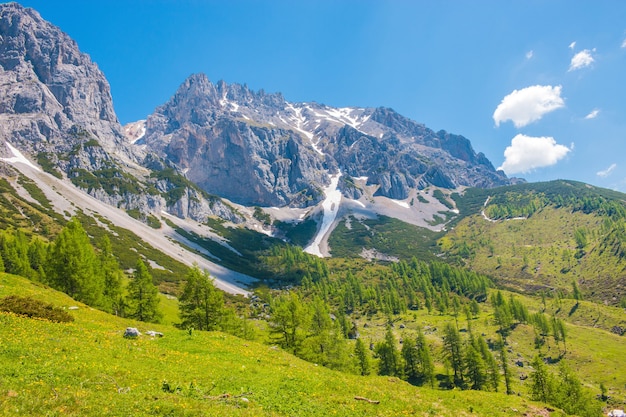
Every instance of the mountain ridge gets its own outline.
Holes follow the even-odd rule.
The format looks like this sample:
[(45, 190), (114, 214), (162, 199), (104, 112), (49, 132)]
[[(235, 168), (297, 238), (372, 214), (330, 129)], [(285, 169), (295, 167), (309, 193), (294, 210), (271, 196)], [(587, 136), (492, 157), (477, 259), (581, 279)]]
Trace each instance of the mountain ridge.
[[(207, 191), (221, 193), (220, 180), (211, 181), (194, 167), (198, 161), (219, 165), (215, 158), (203, 161), (201, 153), (208, 153), (211, 142), (233, 134), (234, 123), (250, 141), (262, 137), (269, 141), (264, 142), (266, 148), (275, 146), (276, 140), (291, 133), (291, 149), (277, 149), (275, 153), (264, 155), (253, 145), (245, 149), (267, 163), (254, 167), (263, 173), (257, 182), (251, 184), (258, 201), (244, 198), (237, 202), (246, 204), (307, 206), (295, 197), (294, 189), (302, 189), (302, 183), (289, 178), (286, 183), (276, 184), (276, 177), (281, 174), (303, 176), (305, 183), (314, 180), (320, 185), (328, 185), (329, 177), (339, 169), (352, 177), (368, 177), (369, 183), (379, 185), (378, 195), (396, 199), (406, 199), (411, 188), (423, 189), (430, 185), (452, 189), (461, 186), (491, 187), (519, 182), (515, 179), (509, 180), (502, 171), (497, 171), (482, 153), (476, 154), (467, 138), (442, 131), (436, 132), (387, 108), (365, 108), (357, 107), (335, 108), (316, 103), (293, 103), (286, 101), (281, 93), (268, 94), (261, 90), (255, 93), (245, 85), (231, 84), (220, 81), (213, 85), (203, 73), (188, 76), (168, 102), (158, 108), (147, 118), (144, 144), (159, 154), (182, 166), (190, 177)], [(307, 187), (310, 201), (317, 204), (322, 196)], [(294, 161), (293, 151), (299, 152), (305, 160)], [(239, 147), (238, 138), (233, 138), (234, 142), (221, 145)], [(320, 170), (327, 170), (326, 178), (320, 182)], [(289, 167), (281, 166), (279, 160), (288, 161)], [(319, 163), (312, 163), (311, 157), (318, 157)], [(224, 127), (225, 120), (231, 123)]]

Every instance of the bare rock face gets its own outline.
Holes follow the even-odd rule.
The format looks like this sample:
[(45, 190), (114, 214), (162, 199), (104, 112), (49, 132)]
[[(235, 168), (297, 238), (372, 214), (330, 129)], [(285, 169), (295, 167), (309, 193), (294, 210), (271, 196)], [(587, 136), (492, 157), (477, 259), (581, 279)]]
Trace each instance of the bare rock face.
[(213, 85), (202, 73), (188, 78), (169, 102), (158, 108), (147, 120), (144, 142), (147, 148), (169, 160), (184, 170), (188, 178), (206, 191), (246, 205), (282, 206), (286, 205), (305, 206), (316, 204), (323, 196), (321, 188), (328, 180), (321, 160), (297, 132), (266, 123), (252, 123), (234, 110), (244, 106), (257, 108), (265, 113), (284, 107), (285, 103), (281, 95), (269, 96), (261, 93), (253, 93), (245, 87), (237, 85), (229, 86), (224, 83)]
[[(187, 176), (204, 190), (246, 205), (279, 206), (288, 205), (302, 207), (318, 203), (322, 197), (321, 189), (329, 183), (329, 175), (340, 170), (348, 177), (367, 177), (367, 184), (377, 186), (376, 194), (395, 199), (406, 199), (412, 189), (433, 186), (451, 189), (461, 186), (478, 187), (491, 187), (509, 184), (510, 180), (500, 171), (496, 171), (483, 154), (474, 152), (469, 139), (442, 131), (436, 132), (387, 108), (334, 108), (314, 103), (289, 103), (281, 95), (250, 91), (245, 85), (210, 82), (204, 74), (195, 74), (185, 80), (173, 97), (148, 117), (142, 145), (185, 170)], [(345, 196), (352, 197), (361, 194), (347, 183), (341, 186)]]
[[(75, 41), (57, 27), (42, 19), (37, 12), (14, 3), (0, 4), (0, 155), (6, 156), (5, 140), (29, 155), (48, 171), (60, 177), (64, 174), (77, 186), (102, 201), (123, 209), (137, 209), (144, 213), (159, 213), (164, 209), (181, 217), (191, 217), (201, 222), (214, 214), (241, 223), (242, 217), (229, 205), (207, 198), (192, 184), (180, 179), (184, 177), (175, 171), (166, 178), (159, 178), (161, 193), (154, 192), (156, 180), (150, 170), (140, 166), (148, 158), (143, 148), (134, 146), (125, 137), (114, 111), (109, 85), (104, 75), (88, 56), (80, 51)], [(142, 134), (142, 124), (132, 128), (136, 142)], [(166, 163), (161, 163), (159, 169), (172, 168)]]
[(2, 138), (33, 149), (40, 149), (39, 142), (46, 142), (61, 151), (73, 146), (76, 138), (77, 129), (94, 138), (108, 150), (116, 149), (123, 138), (120, 126), (114, 113), (109, 85), (103, 74), (87, 55), (80, 52), (76, 43), (59, 29), (41, 18), (37, 12), (23, 7), (16, 3), (0, 4), (0, 114)]

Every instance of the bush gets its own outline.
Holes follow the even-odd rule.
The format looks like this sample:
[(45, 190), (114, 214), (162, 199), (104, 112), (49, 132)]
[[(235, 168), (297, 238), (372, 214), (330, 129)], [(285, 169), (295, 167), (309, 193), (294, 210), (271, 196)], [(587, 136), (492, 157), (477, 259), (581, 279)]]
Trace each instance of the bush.
[(12, 312), (12, 313), (32, 318), (40, 318), (55, 322), (71, 322), (75, 320), (69, 313), (60, 308), (44, 302), (28, 297), (23, 297), (12, 295), (0, 299), (0, 311)]

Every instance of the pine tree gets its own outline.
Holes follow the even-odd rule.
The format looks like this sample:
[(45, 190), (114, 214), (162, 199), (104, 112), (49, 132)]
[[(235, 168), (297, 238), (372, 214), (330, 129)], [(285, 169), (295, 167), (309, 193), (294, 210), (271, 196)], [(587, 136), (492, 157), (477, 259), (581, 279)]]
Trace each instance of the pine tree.
[(103, 299), (103, 308), (107, 311), (120, 316), (124, 315), (123, 309), (125, 304), (123, 298), (122, 290), (123, 274), (115, 257), (113, 254), (111, 242), (108, 236), (105, 234), (100, 243), (99, 264), (100, 268), (100, 272), (103, 276), (104, 282)]
[(513, 394), (511, 383), (512, 385), (512, 379), (511, 372), (508, 366), (508, 362), (505, 345), (503, 341), (501, 341), (501, 345), (500, 354), (501, 363), (505, 384), (506, 394), (509, 395)]
[(379, 368), (378, 375), (401, 376), (402, 371), (401, 370), (400, 355), (397, 349), (394, 335), (390, 326), (388, 325), (384, 341), (377, 343), (375, 350), (376, 354), (379, 358)]
[(532, 364), (534, 371), (531, 375), (531, 385), (530, 389), (531, 393), (531, 398), (534, 400), (549, 403), (553, 402), (554, 388), (554, 384), (551, 376), (542, 360), (539, 356), (535, 356), (531, 364)]
[(299, 354), (302, 342), (304, 340), (310, 319), (309, 313), (297, 294), (292, 292), (275, 298), (270, 302), (271, 310), (271, 317), (269, 322), (271, 335), (279, 343), (282, 348), (295, 354)]
[(404, 374), (408, 381), (412, 383), (416, 383), (418, 379), (421, 375), (420, 368), (420, 360), (417, 348), (416, 343), (413, 339), (409, 338), (405, 338), (401, 350), (401, 354), (403, 359), (404, 365)]
[(443, 342), (444, 344), (444, 353), (454, 373), (453, 384), (459, 387), (463, 387), (464, 383), (463, 372), (463, 355), (460, 335), (455, 326), (450, 323), (446, 323), (444, 330)]
[(149, 322), (158, 322), (162, 319), (162, 314), (158, 308), (159, 300), (157, 287), (153, 284), (153, 279), (143, 261), (139, 259), (136, 264), (135, 270), (133, 277), (128, 286), (128, 302), (130, 310), (129, 317), (142, 321)]
[(214, 285), (212, 279), (207, 271), (201, 271), (196, 264), (187, 272), (185, 286), (179, 300), (180, 317), (182, 321), (181, 328), (193, 328), (197, 330), (218, 330), (224, 315), (224, 304), (223, 295)]
[(367, 351), (365, 345), (359, 337), (356, 341), (355, 350), (354, 354), (357, 362), (357, 369), (360, 374), (364, 376), (370, 374), (371, 370), (371, 362)]
[(466, 371), (466, 375), (470, 383), (470, 388), (476, 390), (482, 390), (487, 381), (485, 365), (481, 355), (471, 343), (465, 348), (465, 358), (464, 363)]
[(78, 219), (72, 218), (62, 230), (52, 246), (50, 252), (46, 275), (51, 286), (69, 295), (75, 299), (91, 306), (101, 307), (104, 289), (104, 278), (100, 271), (96, 254), (90, 242), (89, 238)]
[(434, 363), (430, 351), (429, 347), (427, 343), (424, 335), (421, 329), (422, 328), (418, 328), (418, 333), (416, 341), (416, 348), (417, 348), (420, 366), (420, 376), (423, 382), (429, 384), (434, 389), (435, 376), (435, 372)]

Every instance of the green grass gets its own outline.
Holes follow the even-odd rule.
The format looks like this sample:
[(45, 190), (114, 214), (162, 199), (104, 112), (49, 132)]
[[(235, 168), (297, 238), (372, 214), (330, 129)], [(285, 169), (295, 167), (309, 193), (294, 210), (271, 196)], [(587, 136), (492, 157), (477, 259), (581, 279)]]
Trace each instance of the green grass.
[[(615, 304), (626, 294), (626, 262), (602, 248), (601, 230), (603, 218), (594, 214), (572, 213), (570, 209), (547, 207), (526, 219), (489, 222), (477, 214), (464, 219), (439, 242), (441, 249), (449, 255), (461, 257), (464, 264), (477, 271), (494, 277), (499, 284), (520, 291), (536, 292), (541, 290), (550, 291), (558, 290), (570, 292), (572, 281), (576, 280), (587, 298)], [(588, 230), (588, 243), (581, 257), (575, 238), (575, 231), (579, 229)]]
[[(70, 312), (76, 319), (71, 323), (55, 323), (0, 313), (0, 415), (140, 416), (145, 415), (196, 416), (330, 416), (390, 416), (411, 415), (466, 416), (545, 415), (545, 407), (516, 396), (472, 391), (438, 391), (414, 387), (395, 378), (381, 377), (361, 377), (335, 372), (300, 360), (273, 347), (243, 340), (217, 332), (186, 332), (162, 325), (149, 325), (110, 316), (75, 302), (65, 295), (34, 284), (22, 278), (0, 274), (0, 296), (16, 293), (42, 299), (61, 307), (79, 306)], [(141, 337), (133, 340), (121, 337), (126, 326), (137, 326), (142, 332), (151, 329), (165, 333), (163, 338)], [(377, 405), (355, 399), (356, 395), (381, 402)]]
[(405, 223), (397, 219), (385, 216), (379, 216), (375, 219), (359, 220), (351, 216), (339, 223), (329, 238), (329, 244), (332, 256), (342, 258), (358, 257), (362, 249), (375, 249), (384, 254), (393, 256), (403, 259), (410, 259), (415, 256), (423, 260), (436, 260), (435, 254), (437, 250), (436, 241), (440, 234), (427, 229)]

